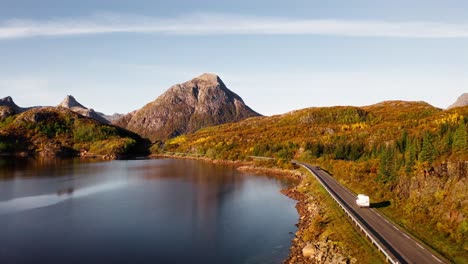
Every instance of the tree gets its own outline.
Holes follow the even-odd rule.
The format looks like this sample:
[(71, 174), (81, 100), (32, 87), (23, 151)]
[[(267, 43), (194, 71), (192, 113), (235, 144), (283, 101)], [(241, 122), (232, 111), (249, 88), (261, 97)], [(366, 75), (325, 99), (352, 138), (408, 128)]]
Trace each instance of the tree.
[(416, 156), (416, 147), (414, 143), (412, 142), (407, 145), (406, 158), (405, 171), (408, 173), (412, 172), (413, 168), (414, 164), (415, 166)]
[(468, 141), (467, 143), (468, 138), (468, 134), (466, 129), (466, 125), (464, 119), (462, 119), (456, 130), (454, 134), (453, 143), (453, 151), (456, 153), (460, 153), (467, 152), (468, 150)]
[(397, 142), (398, 150), (399, 148), (400, 153), (404, 153), (406, 150), (408, 138), (408, 133), (406, 129), (404, 129), (399, 140)]
[(395, 152), (393, 147), (391, 146), (385, 146), (387, 147), (383, 147), (381, 152), (380, 159), (379, 174), (378, 172), (377, 181), (379, 181), (385, 183), (391, 182), (391, 181), (395, 180), (396, 176), (396, 165)]
[(422, 162), (427, 162), (431, 165), (434, 161), (436, 152), (434, 147), (432, 143), (432, 136), (430, 133), (426, 132), (424, 135), (421, 151), (419, 154), (419, 160)]

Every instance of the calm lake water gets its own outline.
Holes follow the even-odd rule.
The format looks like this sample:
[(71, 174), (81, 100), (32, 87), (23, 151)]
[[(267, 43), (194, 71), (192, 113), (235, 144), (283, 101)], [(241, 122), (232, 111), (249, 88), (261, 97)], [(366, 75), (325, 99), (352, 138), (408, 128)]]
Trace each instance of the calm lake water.
[(280, 189), (287, 187), (289, 183), (262, 176), (254, 176), (239, 172), (230, 167), (189, 160), (158, 159), (97, 162), (81, 162), (77, 160), (58, 160), (51, 162), (16, 162), (12, 164), (0, 159), (0, 263), (280, 263), (287, 257), (298, 217), (294, 201), (281, 194)]

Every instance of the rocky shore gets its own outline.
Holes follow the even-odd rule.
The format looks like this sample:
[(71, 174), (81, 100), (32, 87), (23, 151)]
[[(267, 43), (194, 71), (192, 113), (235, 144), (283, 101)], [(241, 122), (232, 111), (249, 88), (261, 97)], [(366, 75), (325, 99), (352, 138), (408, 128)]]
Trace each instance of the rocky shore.
[(292, 241), (289, 257), (283, 262), (286, 264), (324, 263), (335, 263), (340, 264), (353, 263), (357, 263), (357, 260), (349, 256), (344, 248), (336, 241), (334, 241), (327, 236), (322, 236), (322, 227), (326, 221), (323, 217), (325, 209), (323, 203), (313, 196), (307, 195), (299, 191), (297, 187), (304, 183), (300, 183), (299, 185), (293, 188), (282, 191), (285, 195), (298, 201), (296, 206), (299, 216), (299, 220), (297, 224), (298, 229)]

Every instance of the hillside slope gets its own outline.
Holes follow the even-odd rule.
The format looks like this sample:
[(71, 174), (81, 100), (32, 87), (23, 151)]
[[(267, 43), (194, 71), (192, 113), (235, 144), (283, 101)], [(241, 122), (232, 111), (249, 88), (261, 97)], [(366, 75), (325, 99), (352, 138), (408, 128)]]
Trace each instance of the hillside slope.
[(109, 157), (114, 158), (134, 153), (145, 153), (149, 143), (139, 136), (131, 132), (115, 126), (103, 124), (93, 119), (85, 117), (63, 107), (44, 107), (29, 110), (19, 114), (10, 116), (4, 119), (0, 124), (0, 153), (5, 154), (15, 154), (22, 153), (22, 155), (61, 156), (74, 156), (86, 152), (94, 154), (105, 155)]

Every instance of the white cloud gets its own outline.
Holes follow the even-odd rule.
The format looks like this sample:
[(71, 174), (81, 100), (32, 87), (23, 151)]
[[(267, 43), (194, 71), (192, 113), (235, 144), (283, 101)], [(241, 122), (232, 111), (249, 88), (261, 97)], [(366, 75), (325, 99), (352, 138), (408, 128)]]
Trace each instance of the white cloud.
[(107, 13), (84, 17), (47, 20), (24, 20), (20, 19), (8, 20), (0, 24), (0, 39), (7, 39), (24, 38), (40, 36), (60, 36), (117, 33), (142, 33), (188, 35), (220, 35), (224, 34), (251, 35), (322, 35), (368, 37), (432, 38), (468, 38), (468, 24), (458, 23), (447, 23), (416, 21), (393, 22), (387, 21), (328, 19), (297, 19), (277, 17), (266, 17), (246, 16), (227, 14), (195, 14), (170, 18), (165, 18), (111, 14)]

